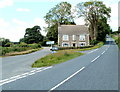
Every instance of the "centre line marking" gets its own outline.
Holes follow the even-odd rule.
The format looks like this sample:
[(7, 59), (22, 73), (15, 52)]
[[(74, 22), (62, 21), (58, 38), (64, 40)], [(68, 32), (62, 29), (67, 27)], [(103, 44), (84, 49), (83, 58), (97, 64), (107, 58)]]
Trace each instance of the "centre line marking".
[(99, 58), (100, 56), (101, 55), (98, 56), (94, 59), (90, 62), (93, 62)]
[(85, 68), (86, 67), (83, 67), (76, 72), (61, 82), (49, 90), (48, 92), (51, 92), (52, 91), (64, 83), (73, 77)]
[(104, 51), (100, 54), (104, 54), (106, 52)]

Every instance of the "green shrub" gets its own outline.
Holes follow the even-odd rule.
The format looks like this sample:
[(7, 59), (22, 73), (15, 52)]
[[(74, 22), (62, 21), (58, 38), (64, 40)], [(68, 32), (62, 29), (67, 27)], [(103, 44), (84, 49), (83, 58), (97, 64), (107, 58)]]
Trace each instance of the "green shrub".
[(0, 56), (5, 55), (7, 53), (16, 52), (27, 51), (28, 50), (40, 48), (42, 46), (39, 44), (31, 44), (21, 43), (19, 44), (15, 44), (10, 47), (1, 47), (0, 50)]
[(90, 43), (91, 45), (95, 45), (99, 42), (96, 40), (91, 40)]
[(91, 46), (87, 46), (79, 47), (58, 47), (59, 50), (63, 50), (72, 49), (80, 49), (93, 47), (92, 44)]

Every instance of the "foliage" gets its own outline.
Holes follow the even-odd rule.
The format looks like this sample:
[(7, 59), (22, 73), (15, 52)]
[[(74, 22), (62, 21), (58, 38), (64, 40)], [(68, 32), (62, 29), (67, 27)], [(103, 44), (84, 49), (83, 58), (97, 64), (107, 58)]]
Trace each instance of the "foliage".
[(90, 40), (90, 44), (93, 45), (95, 45), (99, 42), (97, 40), (93, 39), (94, 40)]
[(57, 53), (51, 54), (48, 55), (40, 59), (39, 59), (32, 64), (32, 67), (39, 67), (48, 66), (56, 64), (67, 61), (74, 58), (79, 56), (84, 54), (82, 54), (82, 53), (74, 51), (75, 50), (66, 50), (62, 51), (58, 51)]
[(89, 46), (77, 47), (58, 47), (59, 50), (69, 50), (74, 49), (75, 51), (75, 48), (78, 52), (78, 50), (82, 51), (95, 49), (100, 47), (103, 46), (104, 43), (102, 42), (97, 43), (94, 47), (93, 45)]
[(77, 7), (78, 17), (84, 17), (85, 20), (88, 25), (89, 23), (89, 29), (90, 35), (92, 40), (96, 40), (98, 36), (98, 29), (99, 31), (98, 26), (99, 24), (98, 23), (99, 19), (102, 19), (103, 17), (108, 18), (110, 18), (111, 9), (106, 7), (105, 3), (104, 5), (102, 1), (93, 0), (93, 1), (82, 2), (82, 3), (77, 4)]
[(118, 35), (113, 35), (112, 37), (115, 41), (119, 48), (120, 48), (120, 36)]
[(49, 12), (45, 15), (47, 16), (44, 16), (46, 23), (50, 26), (57, 24), (56, 23), (64, 24), (68, 24), (71, 23), (69, 24), (73, 23), (74, 25), (74, 22), (71, 10), (71, 4), (70, 4), (66, 2), (62, 2), (56, 5), (56, 6), (49, 10)]
[(120, 27), (118, 27), (118, 33), (120, 33)]
[(24, 42), (28, 44), (36, 43), (40, 43), (38, 42), (43, 41), (43, 37), (40, 32), (41, 29), (40, 26), (35, 26), (32, 28), (27, 28), (25, 33), (24, 38), (20, 39), (20, 42)]
[(5, 47), (10, 47), (12, 44), (9, 39), (1, 38), (0, 39), (0, 46)]
[(41, 48), (41, 45), (39, 44), (32, 44), (20, 43), (22, 44), (18, 44), (11, 46), (13, 47), (2, 47), (0, 48), (2, 53), (1, 52), (1, 56), (4, 55), (6, 55), (8, 53), (18, 52), (27, 51), (28, 50)]
[(58, 38), (58, 26), (62, 24), (67, 24), (65, 25), (70, 24), (75, 24), (75, 22), (74, 22), (71, 10), (71, 4), (70, 4), (66, 2), (62, 2), (56, 5), (56, 6), (49, 10), (49, 11), (46, 15), (45, 17), (44, 15), (45, 20), (48, 25), (47, 29), (46, 27), (47, 32), (47, 36), (46, 34), (48, 40), (55, 41), (55, 44), (57, 42)]
[(51, 41), (55, 41), (55, 44), (57, 42), (58, 38), (58, 25), (56, 24), (50, 27), (48, 27), (48, 31), (46, 36), (48, 40), (49, 39)]
[(83, 47), (58, 47), (59, 50), (63, 50), (72, 49), (79, 49), (90, 48), (94, 46), (85, 46)]
[(97, 41), (101, 41), (105, 42), (106, 40), (106, 34), (111, 34), (112, 33), (112, 29), (111, 31), (109, 24), (107, 24), (107, 18), (105, 17), (101, 19), (99, 19), (98, 24), (98, 32)]

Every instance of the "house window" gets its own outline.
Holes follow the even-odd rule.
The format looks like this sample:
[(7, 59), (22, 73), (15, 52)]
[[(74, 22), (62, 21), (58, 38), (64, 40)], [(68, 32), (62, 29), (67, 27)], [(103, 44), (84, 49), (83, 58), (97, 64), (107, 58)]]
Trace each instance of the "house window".
[(76, 39), (76, 35), (73, 35), (72, 38), (74, 42)]
[(69, 47), (69, 43), (62, 43), (62, 47)]
[(68, 41), (69, 39), (68, 40), (68, 35), (63, 35), (63, 40)]
[(80, 39), (81, 41), (85, 41), (85, 35), (80, 35)]
[(81, 42), (80, 41), (79, 46), (86, 46), (86, 42)]

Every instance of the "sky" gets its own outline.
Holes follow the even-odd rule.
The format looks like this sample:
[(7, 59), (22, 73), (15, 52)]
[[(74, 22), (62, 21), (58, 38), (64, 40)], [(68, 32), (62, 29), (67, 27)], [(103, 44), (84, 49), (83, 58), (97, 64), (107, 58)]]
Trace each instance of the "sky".
[[(44, 27), (47, 27), (47, 25), (44, 20), (44, 17), (48, 11), (52, 8), (57, 4), (63, 1), (66, 1), (72, 5), (72, 8), (74, 8), (77, 3), (78, 5), (78, 3), (87, 1), (89, 0), (0, 0), (0, 38), (4, 37), (5, 38), (10, 39), (10, 41), (14, 42), (18, 42), (20, 38), (23, 38), (25, 33), (25, 29), (27, 28), (31, 28), (36, 25), (40, 26), (42, 30), (41, 31), (42, 34), (45, 35), (46, 35), (45, 30), (44, 32)], [(115, 31), (118, 29), (118, 4), (119, 0), (101, 0), (107, 7), (111, 7), (111, 17), (109, 21), (108, 19), (108, 23), (110, 24), (112, 30)], [(81, 18), (75, 18), (75, 23), (78, 25), (82, 25), (84, 24), (84, 20)]]

